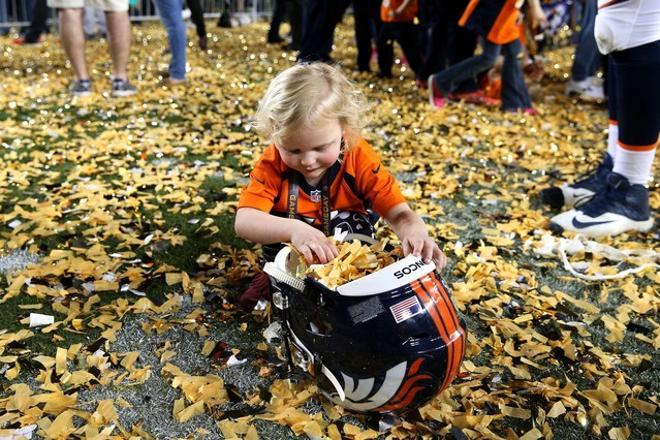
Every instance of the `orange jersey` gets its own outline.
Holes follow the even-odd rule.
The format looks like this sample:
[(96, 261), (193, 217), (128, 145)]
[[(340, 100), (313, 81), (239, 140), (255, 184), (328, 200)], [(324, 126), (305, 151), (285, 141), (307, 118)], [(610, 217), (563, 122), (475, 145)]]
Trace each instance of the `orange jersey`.
[[(335, 211), (348, 211), (365, 213), (369, 207), (381, 216), (385, 216), (391, 208), (405, 201), (394, 178), (382, 165), (378, 156), (364, 139), (360, 139), (354, 147), (345, 154), (342, 161), (337, 161), (328, 171), (330, 210)], [(280, 216), (288, 217), (289, 174), (296, 172), (285, 165), (274, 145), (269, 145), (255, 165), (250, 175), (250, 181), (241, 193), (238, 208), (249, 207)], [(297, 208), (297, 215), (317, 226), (322, 224), (322, 204), (319, 199), (321, 187), (312, 187), (301, 177), (299, 181)]]
[(417, 0), (411, 1), (400, 16), (392, 17), (390, 13), (398, 9), (405, 0), (383, 0), (381, 4), (381, 20), (384, 22), (413, 22), (417, 14), (418, 8)]
[(506, 44), (512, 42), (520, 37), (520, 29), (517, 24), (521, 0), (471, 0), (459, 21), (459, 24), (483, 36), (489, 41), (495, 44)]

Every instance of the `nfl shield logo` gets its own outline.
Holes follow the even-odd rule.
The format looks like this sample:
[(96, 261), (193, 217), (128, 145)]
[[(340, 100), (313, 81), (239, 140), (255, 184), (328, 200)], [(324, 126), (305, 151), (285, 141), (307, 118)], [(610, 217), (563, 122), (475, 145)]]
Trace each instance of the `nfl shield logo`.
[(310, 198), (312, 202), (317, 203), (321, 201), (321, 194), (322, 194), (321, 190), (312, 190), (310, 193)]

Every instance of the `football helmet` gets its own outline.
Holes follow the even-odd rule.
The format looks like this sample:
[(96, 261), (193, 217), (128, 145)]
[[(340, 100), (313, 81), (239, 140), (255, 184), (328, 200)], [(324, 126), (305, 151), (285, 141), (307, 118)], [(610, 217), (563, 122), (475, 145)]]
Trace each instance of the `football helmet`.
[(271, 280), (274, 306), (282, 312), (284, 339), (291, 363), (316, 377), (319, 391), (335, 403), (359, 412), (401, 412), (419, 407), (450, 384), (457, 374), (464, 357), (467, 333), (465, 322), (459, 317), (449, 290), (432, 263), (426, 264), (418, 257), (408, 256), (376, 272), (332, 289), (309, 277), (302, 279), (293, 276), (298, 258), (288, 246), (279, 252), (274, 262), (267, 263), (264, 268)]

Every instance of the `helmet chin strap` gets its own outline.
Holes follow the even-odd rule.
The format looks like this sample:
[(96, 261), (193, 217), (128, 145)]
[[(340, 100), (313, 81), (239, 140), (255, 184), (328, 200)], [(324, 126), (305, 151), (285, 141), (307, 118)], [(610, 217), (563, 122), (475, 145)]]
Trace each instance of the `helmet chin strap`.
[[(264, 267), (263, 271), (279, 281), (288, 285), (294, 289), (300, 291), (304, 291), (304, 282), (297, 278), (280, 269), (273, 262), (267, 262)], [(336, 377), (321, 361), (316, 355), (310, 358), (317, 366), (317, 370), (328, 379), (335, 389), (341, 401), (345, 400), (346, 396), (343, 388)], [(311, 353), (289, 328), (284, 318), (284, 328), (286, 332), (295, 342), (295, 344), (303, 348), (311, 357)], [(287, 313), (288, 301), (280, 301), (280, 308), (285, 318)], [(290, 366), (293, 362), (289, 355), (289, 360)], [(291, 349), (287, 347), (288, 351)]]

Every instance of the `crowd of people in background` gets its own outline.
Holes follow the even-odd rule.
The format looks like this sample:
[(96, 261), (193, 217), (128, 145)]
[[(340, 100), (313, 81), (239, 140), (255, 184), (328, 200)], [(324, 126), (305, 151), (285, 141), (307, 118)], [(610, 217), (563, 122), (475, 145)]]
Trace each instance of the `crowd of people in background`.
[[(504, 111), (536, 114), (526, 84), (538, 79), (542, 71), (534, 57), (540, 43), (553, 29), (540, 0), (273, 0), (272, 20), (265, 41), (270, 44), (281, 44), (283, 50), (297, 51), (297, 61), (334, 63), (332, 56), (335, 28), (352, 5), (357, 58), (353, 67), (361, 72), (370, 73), (372, 56), (376, 55), (378, 70), (374, 74), (381, 78), (392, 77), (394, 59), (394, 43), (400, 46), (403, 61), (410, 69), (418, 87), (426, 92), (431, 106), (440, 108), (455, 100), (498, 106)], [(579, 181), (543, 191), (541, 198), (553, 208), (570, 208), (553, 218), (551, 224), (554, 229), (575, 231), (590, 235), (612, 235), (631, 230), (646, 231), (652, 227), (648, 189), (660, 126), (660, 4), (659, 0), (575, 0), (580, 7), (581, 17), (574, 60), (565, 93), (586, 100), (609, 101), (609, 122), (607, 153), (595, 171)], [(71, 63), (73, 78), (70, 92), (78, 97), (91, 93), (91, 80), (85, 61), (84, 44), (86, 36), (106, 34), (112, 60), (112, 96), (128, 96), (138, 92), (127, 75), (131, 34), (128, 0), (34, 0), (31, 24), (16, 44), (35, 44), (45, 30), (49, 7), (56, 10), (62, 47)], [(186, 83), (186, 32), (182, 14), (183, 0), (154, 0), (159, 14), (167, 30), (171, 59), (169, 70), (163, 75), (168, 86)], [(186, 0), (197, 29), (199, 49), (206, 50), (208, 43), (200, 0)], [(281, 24), (287, 20), (290, 26), (287, 39), (281, 33)], [(7, 18), (5, 1), (0, 4), (0, 21)], [(103, 11), (100, 17), (95, 14), (94, 9)], [(88, 18), (87, 28), (83, 23), (83, 16)]]

